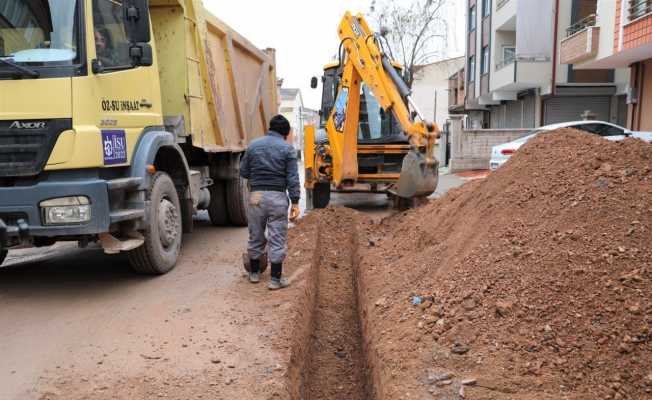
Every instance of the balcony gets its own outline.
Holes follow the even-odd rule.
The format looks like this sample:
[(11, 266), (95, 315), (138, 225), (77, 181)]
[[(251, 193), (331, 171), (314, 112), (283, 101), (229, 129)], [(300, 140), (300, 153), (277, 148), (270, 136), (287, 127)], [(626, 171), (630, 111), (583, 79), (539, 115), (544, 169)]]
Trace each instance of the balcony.
[(567, 28), (566, 33), (566, 38), (562, 39), (560, 45), (560, 64), (574, 64), (586, 61), (593, 58), (598, 54), (600, 35), (600, 27), (596, 27), (596, 15), (592, 14)]
[(640, 18), (652, 13), (652, 0), (629, 0), (628, 5), (628, 17), (630, 23)]
[(552, 70), (551, 61), (544, 57), (540, 59), (528, 58), (519, 58), (498, 64), (495, 71), (491, 77), (489, 93), (480, 98), (480, 103), (485, 105), (492, 104), (502, 101), (516, 100), (519, 91), (536, 88), (544, 88), (549, 86), (552, 78)]
[(503, 30), (512, 31), (516, 30), (516, 19), (517, 11), (516, 6), (517, 0), (504, 0), (496, 3), (496, 10), (493, 19), (492, 24), (495, 30)]
[(449, 78), (449, 111), (460, 111), (464, 109), (465, 95), (465, 69), (463, 68), (457, 72), (450, 77)]

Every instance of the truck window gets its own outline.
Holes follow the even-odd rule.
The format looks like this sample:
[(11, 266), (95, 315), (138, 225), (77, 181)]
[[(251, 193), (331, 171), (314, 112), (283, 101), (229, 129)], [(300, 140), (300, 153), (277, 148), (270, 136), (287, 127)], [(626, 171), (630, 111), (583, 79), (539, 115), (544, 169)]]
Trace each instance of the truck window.
[(46, 0), (36, 1), (14, 0), (0, 0), (0, 58), (9, 58), (16, 63), (29, 63), (31, 67), (38, 66), (71, 65), (80, 62), (78, 48), (78, 32), (79, 22), (77, 0)]
[(129, 58), (129, 42), (126, 36), (123, 23), (123, 0), (93, 0), (94, 35), (97, 59), (104, 68), (115, 69), (131, 68), (132, 64)]

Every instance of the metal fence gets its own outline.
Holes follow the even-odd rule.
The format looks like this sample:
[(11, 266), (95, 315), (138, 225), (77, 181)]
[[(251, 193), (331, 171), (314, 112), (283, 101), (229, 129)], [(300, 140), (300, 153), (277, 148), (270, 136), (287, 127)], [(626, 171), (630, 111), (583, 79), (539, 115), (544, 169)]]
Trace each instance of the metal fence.
[(578, 21), (566, 29), (566, 37), (572, 36), (572, 35), (585, 29), (596, 25), (596, 14), (591, 14), (586, 17)]
[(629, 17), (629, 21), (635, 20), (647, 14), (652, 13), (652, 0), (629, 0), (629, 6), (628, 11)]

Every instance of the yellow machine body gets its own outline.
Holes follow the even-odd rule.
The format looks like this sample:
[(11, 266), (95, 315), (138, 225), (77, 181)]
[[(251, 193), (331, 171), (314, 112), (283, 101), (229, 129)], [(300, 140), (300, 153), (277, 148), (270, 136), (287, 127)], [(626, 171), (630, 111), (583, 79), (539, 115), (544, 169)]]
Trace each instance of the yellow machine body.
[[(385, 191), (407, 198), (426, 196), (434, 192), (437, 186), (438, 164), (434, 156), (434, 147), (439, 133), (436, 126), (423, 120), (415, 121), (408, 106), (409, 96), (397, 78), (400, 66), (391, 60), (382, 52), (376, 37), (361, 14), (354, 16), (347, 11), (340, 24), (338, 31), (343, 52), (338, 63), (325, 66), (324, 76), (337, 76), (338, 85), (332, 103), (322, 109), (322, 114), (329, 117), (322, 125), (323, 138), (315, 140), (305, 136), (306, 187), (312, 190), (315, 186), (327, 184), (336, 190), (360, 190), (364, 186), (370, 191)], [(407, 139), (401, 143), (379, 143), (360, 142), (359, 137), (361, 106), (361, 93), (373, 96), (382, 110), (393, 115)], [(388, 163), (381, 161), (373, 165), (374, 156), (379, 160), (400, 160), (401, 169), (385, 170)], [(359, 165), (362, 160), (366, 166)], [(331, 90), (325, 86), (324, 91)], [(378, 122), (366, 121), (370, 124)]]

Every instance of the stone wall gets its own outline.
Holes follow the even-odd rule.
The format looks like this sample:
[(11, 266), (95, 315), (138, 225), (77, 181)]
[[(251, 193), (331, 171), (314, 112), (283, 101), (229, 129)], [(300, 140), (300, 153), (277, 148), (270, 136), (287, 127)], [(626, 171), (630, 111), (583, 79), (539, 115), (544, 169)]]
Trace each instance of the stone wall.
[(449, 166), (450, 172), (455, 172), (467, 170), (473, 170), (488, 169), (491, 155), (491, 150), (493, 146), (508, 142), (523, 136), (528, 133), (531, 129), (493, 129), (467, 130), (463, 129), (462, 119), (455, 116), (451, 116), (450, 127), (451, 158)]

